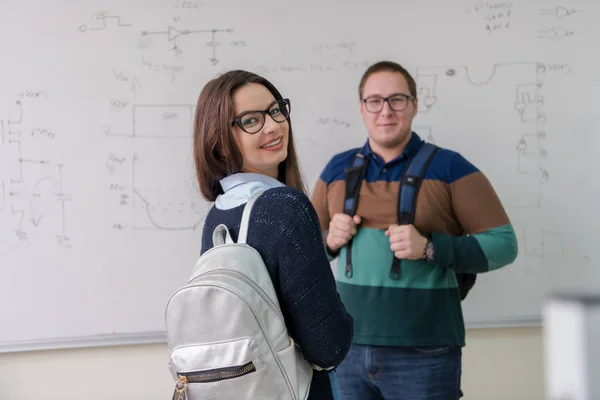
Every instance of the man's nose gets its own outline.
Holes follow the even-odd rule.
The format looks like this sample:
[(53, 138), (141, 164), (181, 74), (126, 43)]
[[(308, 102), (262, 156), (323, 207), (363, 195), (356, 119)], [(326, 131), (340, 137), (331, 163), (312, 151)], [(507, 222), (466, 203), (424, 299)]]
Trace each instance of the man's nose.
[(382, 108), (380, 112), (381, 115), (388, 115), (393, 114), (394, 110), (391, 107), (389, 103), (389, 101), (384, 101)]

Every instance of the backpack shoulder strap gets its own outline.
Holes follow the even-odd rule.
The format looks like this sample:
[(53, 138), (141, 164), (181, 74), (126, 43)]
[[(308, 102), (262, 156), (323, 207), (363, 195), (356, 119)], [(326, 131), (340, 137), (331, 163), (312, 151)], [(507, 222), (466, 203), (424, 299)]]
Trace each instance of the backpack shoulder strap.
[[(439, 147), (433, 144), (426, 142), (412, 158), (408, 160), (406, 165), (400, 178), (400, 187), (398, 197), (398, 212), (397, 216), (399, 225), (413, 224), (416, 210), (416, 201), (422, 181), (426, 171)], [(400, 260), (394, 256), (390, 273), (390, 278), (397, 281), (400, 277)]]
[[(238, 237), (238, 243), (246, 243), (249, 223), (249, 220), (252, 207), (257, 198), (265, 191), (263, 190), (257, 192), (249, 199), (244, 208), (240, 225), (240, 229)], [(214, 247), (221, 246), (221, 245), (234, 243), (226, 224), (220, 224), (214, 229), (212, 237)]]
[(424, 176), (435, 154), (439, 148), (435, 145), (430, 143), (425, 143), (408, 163), (400, 179), (400, 189), (398, 201), (398, 224), (410, 224), (414, 223), (416, 207), (416, 199)]
[(356, 213), (358, 202), (359, 194), (362, 182), (368, 163), (368, 158), (363, 155), (359, 150), (355, 155), (351, 166), (344, 171), (345, 177), (345, 188), (344, 211), (345, 214), (352, 216)]
[[(354, 216), (356, 212), (363, 178), (365, 174), (368, 164), (368, 158), (359, 150), (355, 155), (351, 166), (344, 171), (345, 177), (345, 195), (343, 209), (344, 213), (350, 216)], [(351, 253), (352, 247), (352, 237), (346, 245), (346, 261), (345, 274), (347, 278), (351, 278), (353, 274), (352, 267), (352, 257)]]
[(241, 220), (237, 243), (247, 243), (247, 238), (249, 226), (250, 217), (253, 205), (260, 196), (265, 190), (260, 190), (253, 194), (248, 201), (245, 206), (243, 212)]

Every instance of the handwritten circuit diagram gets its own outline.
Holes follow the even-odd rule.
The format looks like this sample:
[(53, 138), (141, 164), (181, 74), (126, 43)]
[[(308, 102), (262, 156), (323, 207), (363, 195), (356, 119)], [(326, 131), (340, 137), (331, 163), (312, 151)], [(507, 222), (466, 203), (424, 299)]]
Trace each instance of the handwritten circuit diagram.
[(92, 23), (88, 24), (81, 24), (78, 29), (82, 33), (89, 31), (97, 31), (109, 29), (113, 28), (128, 28), (132, 26), (132, 24), (122, 22), (122, 18), (120, 16), (103, 11), (96, 13), (91, 16)]
[(51, 129), (40, 125), (35, 116), (28, 113), (28, 106), (49, 100), (46, 92), (32, 91), (24, 91), (18, 94), (7, 115), (0, 120), (0, 219), (7, 221), (0, 226), (10, 230), (11, 236), (28, 245), (39, 238), (52, 235), (59, 246), (72, 247), (67, 227), (68, 205), (72, 199), (70, 194), (65, 192), (63, 178), (64, 165), (60, 162), (46, 157), (44, 151), (58, 135)]
[[(526, 208), (540, 208), (542, 203), (542, 187), (551, 177), (545, 165), (548, 154), (544, 144), (547, 139), (545, 127), (547, 116), (544, 110), (544, 83), (548, 70), (570, 73), (570, 67), (563, 65), (549, 65), (539, 62), (501, 63), (493, 65), (490, 72), (479, 76), (467, 66), (423, 67), (417, 68), (416, 76), (420, 105), (417, 125), (429, 141), (449, 144), (462, 139), (477, 143), (486, 155), (486, 161), (490, 166), (493, 180), (497, 185), (508, 207)], [(506, 136), (490, 136), (485, 133), (491, 129), (481, 122), (487, 120), (502, 121), (502, 131), (507, 132)], [(501, 97), (504, 107), (489, 107)], [(506, 168), (491, 168), (491, 165), (506, 165)], [(456, 101), (456, 95), (460, 94), (461, 101)]]
[(139, 81), (134, 77), (131, 87), (132, 101), (121, 111), (130, 114), (131, 125), (117, 128), (107, 124), (101, 128), (104, 135), (113, 141), (115, 150), (108, 154), (105, 167), (113, 182), (110, 189), (117, 194), (120, 206), (130, 209), (130, 213), (126, 221), (116, 223), (112, 226), (117, 229), (178, 231), (197, 229), (204, 219), (205, 204), (200, 198), (193, 176), (191, 153), (191, 136), (195, 106), (183, 104), (146, 104), (137, 102), (137, 92), (139, 88)]
[[(196, 28), (192, 29), (180, 27), (181, 17), (177, 16), (172, 18), (173, 24), (167, 26), (161, 29), (145, 29), (140, 31), (137, 46), (142, 52), (158, 46), (157, 41), (153, 39), (159, 37), (168, 44), (168, 50), (175, 56), (181, 56), (184, 52), (184, 46), (180, 44), (184, 38), (188, 37), (204, 35), (209, 35), (209, 39), (205, 44), (206, 47), (210, 48), (211, 54), (208, 60), (213, 65), (219, 64), (220, 60), (217, 54), (219, 47), (223, 46), (219, 38), (224, 35), (230, 34), (234, 32), (234, 28)], [(128, 30), (135, 29), (131, 23), (125, 22), (124, 18), (114, 13), (104, 11), (95, 13), (91, 17), (91, 22), (79, 25), (77, 30), (81, 33), (86, 33), (113, 30)], [(229, 42), (229, 46), (234, 47), (246, 47), (246, 43), (242, 40), (233, 40)], [(197, 48), (197, 43), (193, 42), (188, 42), (187, 46)]]
[[(155, 36), (157, 35), (164, 36), (170, 45), (169, 50), (173, 52), (175, 55), (179, 55), (184, 51), (178, 44), (178, 39), (185, 36), (203, 34), (211, 34), (211, 39), (206, 44), (206, 46), (212, 49), (212, 55), (209, 59), (212, 65), (217, 65), (220, 61), (217, 55), (217, 49), (221, 44), (217, 39), (217, 34), (230, 33), (234, 32), (232, 28), (226, 29), (198, 29), (194, 30), (184, 29), (180, 29), (169, 25), (165, 31), (151, 31), (145, 30), (141, 32), (141, 36)], [(141, 47), (145, 47), (142, 43)]]

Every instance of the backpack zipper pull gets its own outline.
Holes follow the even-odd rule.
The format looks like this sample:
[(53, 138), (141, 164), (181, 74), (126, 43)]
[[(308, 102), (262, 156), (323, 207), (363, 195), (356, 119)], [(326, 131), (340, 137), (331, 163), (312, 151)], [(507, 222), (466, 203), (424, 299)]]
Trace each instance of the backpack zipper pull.
[(177, 396), (176, 400), (186, 400), (187, 396), (186, 395), (187, 385), (189, 382), (186, 376), (178, 375), (178, 380), (175, 386), (176, 397)]

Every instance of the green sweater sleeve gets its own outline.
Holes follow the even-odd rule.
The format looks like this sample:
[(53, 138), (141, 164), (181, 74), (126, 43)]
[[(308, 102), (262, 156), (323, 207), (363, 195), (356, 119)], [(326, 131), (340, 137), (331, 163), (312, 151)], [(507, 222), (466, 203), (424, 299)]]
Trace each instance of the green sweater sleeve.
[(518, 253), (517, 239), (512, 226), (509, 224), (476, 234), (464, 236), (455, 236), (437, 233), (431, 234), (435, 250), (435, 264), (441, 266), (453, 269), (457, 272), (466, 273), (480, 273), (494, 270), (513, 263)]
[(453, 269), (457, 272), (468, 273), (480, 273), (495, 270), (514, 262), (518, 254), (517, 240), (513, 227), (497, 194), (485, 175), (472, 164), (456, 152), (448, 171), (448, 178), (453, 211), (462, 229), (464, 234), (459, 236), (453, 236), (448, 234), (432, 233), (432, 239), (435, 251), (435, 264)]

